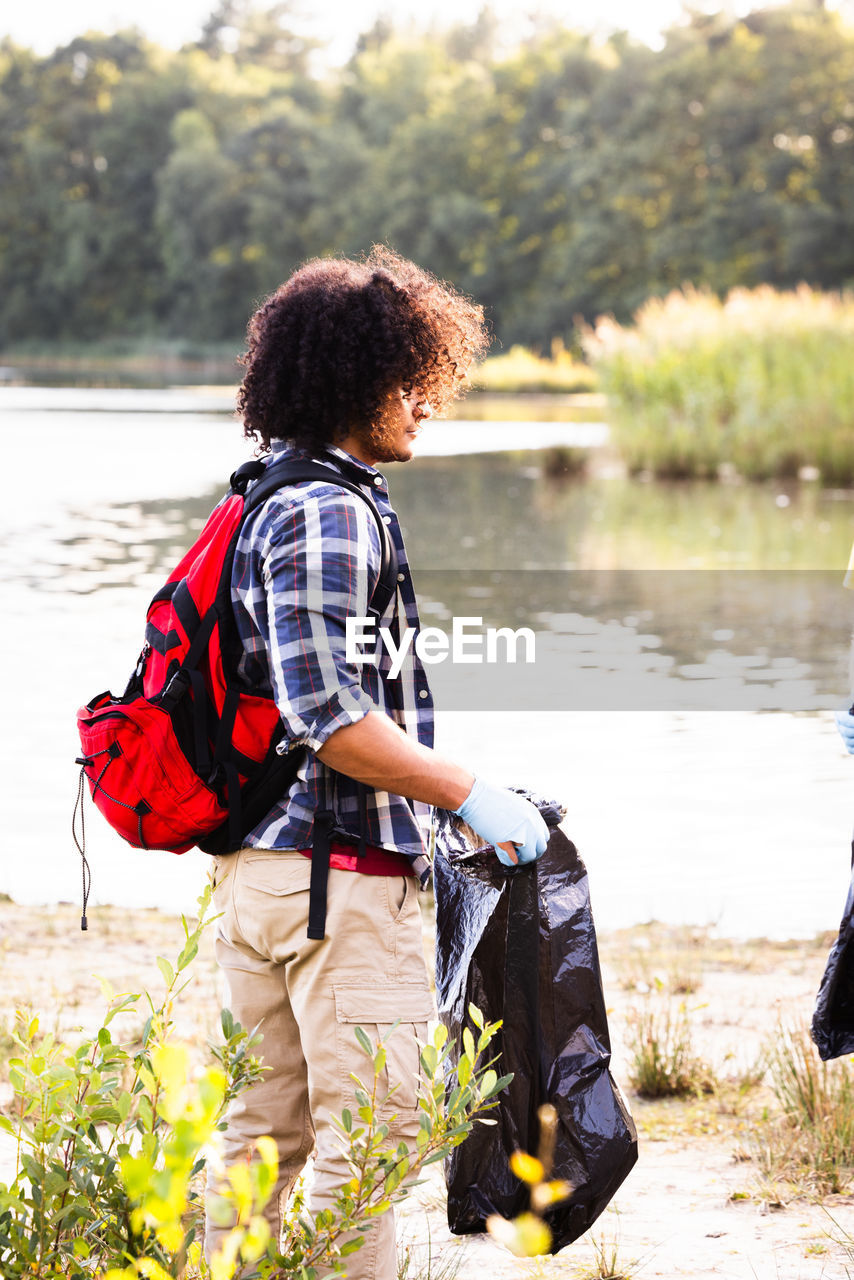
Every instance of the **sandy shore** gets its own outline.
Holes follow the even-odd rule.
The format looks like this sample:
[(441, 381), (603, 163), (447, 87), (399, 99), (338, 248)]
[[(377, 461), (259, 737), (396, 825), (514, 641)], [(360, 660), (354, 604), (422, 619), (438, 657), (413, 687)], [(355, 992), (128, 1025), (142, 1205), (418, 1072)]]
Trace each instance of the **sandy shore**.
[[(554, 1258), (518, 1262), (485, 1238), (454, 1239), (446, 1229), (442, 1185), (437, 1174), (416, 1191), (400, 1214), (400, 1239), (414, 1252), (409, 1280), (427, 1280), (428, 1270), (417, 1265), (429, 1243), (433, 1257), (433, 1278), (480, 1273), (492, 1279), (559, 1276), (571, 1280), (605, 1274), (596, 1268), (596, 1249), (618, 1254), (615, 1274), (648, 1277), (714, 1276), (732, 1280), (846, 1280), (854, 1275), (854, 1195), (830, 1195), (819, 1201), (762, 1178), (750, 1154), (752, 1137), (773, 1100), (767, 1086), (739, 1087), (778, 1024), (808, 1020), (831, 937), (808, 942), (730, 942), (705, 929), (674, 929), (653, 924), (599, 937), (614, 1053), (613, 1071), (626, 1095), (640, 1132), (640, 1162), (589, 1235)], [(104, 1007), (99, 978), (104, 976), (117, 991), (162, 990), (154, 956), (175, 957), (183, 934), (178, 920), (157, 911), (99, 907), (91, 913), (89, 933), (79, 931), (79, 911), (72, 906), (34, 907), (0, 903), (0, 1106), (9, 1107), (6, 1029), (16, 1007), (27, 1005), (39, 1013), (44, 1027), (73, 1037), (76, 1027), (97, 1027)], [(645, 1102), (630, 1093), (630, 1020), (653, 991), (686, 1004), (697, 1049), (721, 1083), (713, 1092), (683, 1101)], [(178, 1033), (200, 1048), (216, 1027), (221, 997), (209, 931), (178, 1009)], [(8, 1144), (0, 1146), (0, 1179), (10, 1175), (12, 1154)], [(128, 1018), (128, 1032), (144, 1020), (141, 1012)], [(425, 943), (430, 947), (430, 922), (425, 920)]]

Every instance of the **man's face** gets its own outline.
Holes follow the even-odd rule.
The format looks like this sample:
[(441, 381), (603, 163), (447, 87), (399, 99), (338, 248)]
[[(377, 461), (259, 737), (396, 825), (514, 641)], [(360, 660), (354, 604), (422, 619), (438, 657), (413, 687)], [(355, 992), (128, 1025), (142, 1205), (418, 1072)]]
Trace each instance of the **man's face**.
[(349, 448), (347, 441), (343, 442), (343, 448), (371, 464), (408, 461), (412, 458), (416, 441), (421, 429), (421, 424), (432, 416), (432, 408), (416, 387), (407, 392), (402, 389), (393, 395), (389, 406), (381, 421), (375, 423), (365, 435), (356, 437), (359, 449)]

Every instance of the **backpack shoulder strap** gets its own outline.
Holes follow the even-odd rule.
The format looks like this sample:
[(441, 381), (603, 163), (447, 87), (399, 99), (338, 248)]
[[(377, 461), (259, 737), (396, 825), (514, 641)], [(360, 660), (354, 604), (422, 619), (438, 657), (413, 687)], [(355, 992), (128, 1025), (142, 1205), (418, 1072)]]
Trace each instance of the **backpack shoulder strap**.
[[(247, 496), (244, 505), (244, 520), (278, 490), (288, 485), (314, 480), (322, 481), (347, 490), (360, 498), (371, 511), (379, 533), (381, 549), (381, 563), (379, 577), (371, 599), (371, 609), (380, 617), (393, 599), (397, 590), (398, 561), (397, 554), (388, 530), (374, 502), (359, 485), (322, 463), (310, 460), (288, 460), (264, 466), (263, 473), (256, 471), (246, 479), (259, 477)], [(240, 467), (234, 476), (239, 476), (244, 469)], [(264, 464), (252, 463), (253, 469)]]

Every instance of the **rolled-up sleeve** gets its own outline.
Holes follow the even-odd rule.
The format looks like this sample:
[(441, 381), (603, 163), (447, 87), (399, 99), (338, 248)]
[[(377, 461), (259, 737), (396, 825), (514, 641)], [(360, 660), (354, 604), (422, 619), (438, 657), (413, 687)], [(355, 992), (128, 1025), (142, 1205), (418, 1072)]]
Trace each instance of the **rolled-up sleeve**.
[(348, 617), (366, 618), (371, 596), (379, 575), (381, 558), (379, 531), (364, 501), (337, 488), (316, 489), (309, 495), (289, 502), (274, 500), (279, 506), (261, 552), (262, 575), (266, 600), (267, 637), (274, 693), (290, 744), (305, 746), (316, 752), (336, 729), (360, 721), (376, 703), (363, 686), (363, 667), (346, 659), (346, 624)]

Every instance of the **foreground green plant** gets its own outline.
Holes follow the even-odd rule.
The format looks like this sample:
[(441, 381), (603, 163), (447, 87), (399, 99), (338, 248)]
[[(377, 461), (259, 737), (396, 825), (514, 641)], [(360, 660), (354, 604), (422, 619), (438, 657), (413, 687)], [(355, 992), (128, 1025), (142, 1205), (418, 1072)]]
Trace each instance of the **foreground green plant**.
[(648, 470), (663, 476), (711, 476), (732, 471), (749, 478), (798, 475), (805, 468), (828, 483), (851, 483), (854, 471), (854, 294), (825, 294), (802, 286), (794, 292), (778, 292), (766, 286), (754, 290), (736, 289), (722, 302), (713, 293), (689, 288), (645, 303), (629, 329), (604, 318), (585, 336), (585, 352), (593, 362), (608, 400), (612, 436), (632, 471)]
[(552, 1233), (543, 1216), (547, 1209), (567, 1199), (572, 1193), (572, 1185), (566, 1181), (551, 1179), (558, 1120), (556, 1109), (550, 1104), (544, 1104), (538, 1109), (539, 1131), (538, 1151), (536, 1157), (521, 1151), (514, 1152), (510, 1158), (510, 1171), (530, 1189), (530, 1209), (510, 1221), (496, 1214), (488, 1216), (486, 1223), (489, 1234), (517, 1257), (533, 1257), (549, 1254), (552, 1244)]
[[(17, 1171), (10, 1186), (0, 1185), (0, 1275), (6, 1280), (62, 1276), (69, 1280), (180, 1280), (232, 1280), (245, 1275), (312, 1280), (321, 1272), (340, 1274), (378, 1215), (405, 1196), (421, 1169), (445, 1156), (490, 1109), (509, 1078), (500, 1078), (485, 1056), (500, 1024), (485, 1024), (475, 1008), (470, 1011), (477, 1037), (468, 1028), (449, 1092), (451, 1046), (441, 1025), (422, 1050), (418, 1132), (413, 1150), (389, 1142), (388, 1110), (394, 1096), (377, 1092), (387, 1055), (384, 1041), (373, 1045), (363, 1030), (355, 1032), (373, 1070), (370, 1085), (355, 1078), (356, 1111), (343, 1113), (338, 1126), (351, 1174), (332, 1206), (311, 1218), (299, 1193), (291, 1201), (282, 1242), (272, 1240), (263, 1212), (277, 1178), (277, 1153), (272, 1138), (258, 1138), (253, 1159), (225, 1168), (216, 1158), (217, 1141), (228, 1102), (259, 1079), (264, 1068), (252, 1052), (261, 1039), (237, 1026), (227, 1010), (222, 1015), (223, 1044), (213, 1048), (213, 1063), (194, 1075), (190, 1051), (175, 1039), (174, 1007), (208, 921), (210, 892), (204, 892), (195, 929), (184, 921), (185, 941), (175, 964), (157, 959), (167, 990), (158, 1003), (146, 993), (115, 995), (107, 988), (108, 1009), (97, 1033), (72, 1046), (40, 1031), (38, 1017), (19, 1014), (14, 1035), (17, 1053), (10, 1063), (15, 1115), (0, 1118), (0, 1126), (17, 1141)], [(230, 1231), (209, 1266), (202, 1256), (200, 1235), (204, 1174), (213, 1160), (214, 1212)], [(125, 1043), (115, 1034), (116, 1020), (146, 999), (150, 1011), (138, 1042)]]
[(314, 1280), (321, 1274), (345, 1274), (346, 1258), (360, 1248), (373, 1221), (406, 1196), (423, 1168), (445, 1156), (496, 1103), (497, 1094), (508, 1084), (483, 1057), (501, 1024), (484, 1024), (476, 1008), (469, 1011), (479, 1030), (477, 1042), (467, 1029), (450, 1094), (446, 1095), (451, 1046), (444, 1026), (436, 1027), (432, 1042), (422, 1048), (418, 1130), (414, 1150), (389, 1143), (388, 1105), (394, 1095), (378, 1093), (386, 1058), (385, 1040), (373, 1045), (361, 1027), (355, 1032), (373, 1070), (371, 1086), (354, 1076), (357, 1111), (345, 1111), (337, 1123), (351, 1175), (330, 1206), (311, 1218), (299, 1193), (289, 1204), (281, 1242), (271, 1240), (262, 1212), (275, 1183), (277, 1171), (275, 1143), (262, 1137), (257, 1144), (260, 1159), (219, 1170), (213, 1212), (230, 1230), (208, 1270), (198, 1245), (181, 1237), (187, 1182), (214, 1137), (218, 1103), (215, 1080), (205, 1078), (201, 1095), (187, 1090), (179, 1061), (173, 1060), (161, 1074), (162, 1094), (157, 1107), (173, 1126), (174, 1141), (164, 1149), (162, 1169), (141, 1158), (124, 1161), (120, 1173), (134, 1202), (133, 1224), (150, 1228), (163, 1245), (184, 1251), (172, 1258), (179, 1270), (155, 1269), (145, 1259), (128, 1254), (125, 1267), (109, 1271), (105, 1280), (165, 1280), (172, 1275), (228, 1280), (245, 1274), (246, 1267), (271, 1280)]
[(767, 1050), (770, 1084), (780, 1109), (778, 1114), (766, 1114), (754, 1138), (754, 1147), (762, 1177), (767, 1181), (784, 1180), (800, 1191), (812, 1191), (820, 1194), (845, 1192), (854, 1178), (854, 1067), (851, 1060), (821, 1062), (806, 1027), (780, 1027)]
[(403, 1143), (389, 1146), (389, 1124), (381, 1118), (392, 1095), (380, 1096), (377, 1091), (386, 1056), (384, 1041), (374, 1046), (362, 1029), (357, 1029), (358, 1040), (374, 1066), (372, 1088), (355, 1077), (357, 1113), (343, 1112), (339, 1127), (352, 1178), (339, 1191), (333, 1207), (318, 1214), (312, 1222), (297, 1203), (286, 1220), (282, 1249), (274, 1253), (269, 1277), (315, 1280), (321, 1269), (336, 1265), (362, 1243), (371, 1221), (407, 1196), (422, 1169), (444, 1158), (451, 1149), (463, 1141), (476, 1122), (491, 1123), (485, 1113), (497, 1105), (497, 1096), (509, 1082), (510, 1076), (499, 1077), (485, 1055), (501, 1024), (485, 1022), (477, 1009), (471, 1006), (468, 1012), (477, 1030), (477, 1039), (468, 1027), (463, 1033), (462, 1051), (452, 1073), (450, 1067), (453, 1045), (441, 1024), (421, 1053), (421, 1085), (419, 1097), (419, 1127), (413, 1152)]
[[(5, 1279), (62, 1275), (69, 1280), (86, 1280), (133, 1257), (144, 1260), (149, 1276), (181, 1276), (196, 1236), (201, 1207), (198, 1154), (189, 1160), (184, 1110), (191, 1108), (203, 1115), (205, 1127), (218, 1125), (229, 1100), (260, 1077), (261, 1067), (251, 1050), (259, 1041), (223, 1015), (224, 1043), (214, 1051), (217, 1062), (197, 1083), (190, 1082), (189, 1054), (174, 1044), (174, 1003), (188, 984), (184, 975), (196, 955), (210, 903), (209, 889), (199, 898), (200, 916), (194, 928), (184, 919), (184, 943), (174, 965), (160, 956), (158, 963), (167, 988), (157, 1003), (147, 992), (117, 995), (103, 982), (108, 1008), (98, 1032), (72, 1045), (41, 1031), (38, 1017), (18, 1012), (14, 1034), (16, 1052), (8, 1067), (14, 1094), (13, 1116), (0, 1116), (0, 1127), (17, 1142), (17, 1172), (10, 1186), (0, 1185), (0, 1273)], [(169, 1230), (139, 1211), (135, 1196), (143, 1177), (172, 1209)], [(115, 1020), (145, 1000), (148, 1012), (139, 1041), (128, 1043), (114, 1037)], [(175, 1110), (172, 1085), (179, 1075), (187, 1095), (186, 1108)]]

